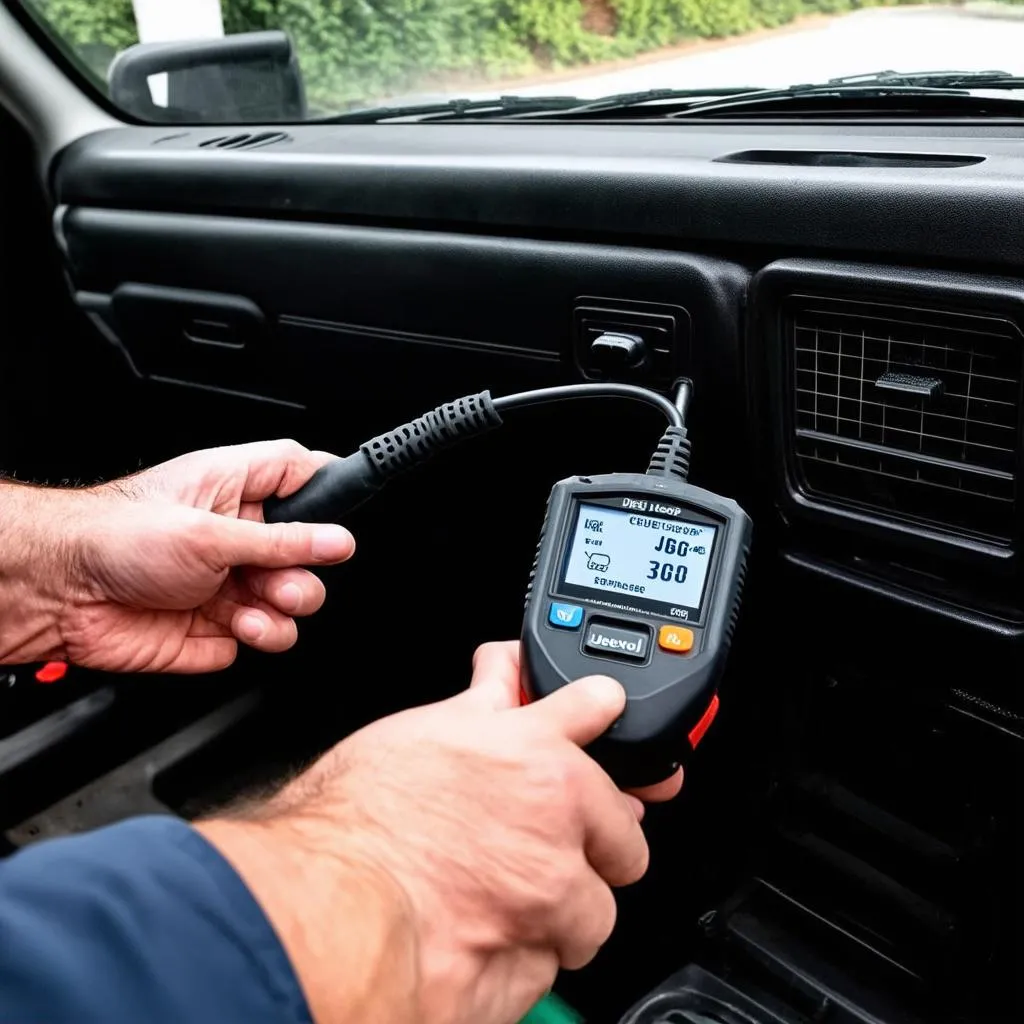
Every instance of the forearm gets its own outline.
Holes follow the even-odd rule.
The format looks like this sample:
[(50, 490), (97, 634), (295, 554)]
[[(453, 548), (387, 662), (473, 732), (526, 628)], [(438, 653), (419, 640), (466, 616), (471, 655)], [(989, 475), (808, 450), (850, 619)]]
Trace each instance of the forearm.
[(365, 857), (339, 858), (336, 851), (311, 849), (301, 821), (275, 819), (264, 822), (219, 820), (200, 823), (195, 828), (232, 864), (269, 918), (290, 958), (317, 1024), (422, 1024), (416, 935), (403, 891)]
[(0, 485), (0, 664), (16, 664), (64, 657), (64, 648), (59, 617), (67, 595), (68, 582), (73, 573), (81, 527), (83, 503), (90, 500), (90, 492), (46, 488), (3, 481)]
[(311, 1024), (308, 1008), (279, 941), (251, 895), (225, 860), (185, 823), (169, 817), (134, 820), (83, 836), (40, 843), (0, 864), (0, 923), (6, 940), (0, 946), (0, 1019), (5, 1021), (104, 1022), (108, 1024), (177, 1024), (182, 1021), (243, 1021), (247, 1024)]

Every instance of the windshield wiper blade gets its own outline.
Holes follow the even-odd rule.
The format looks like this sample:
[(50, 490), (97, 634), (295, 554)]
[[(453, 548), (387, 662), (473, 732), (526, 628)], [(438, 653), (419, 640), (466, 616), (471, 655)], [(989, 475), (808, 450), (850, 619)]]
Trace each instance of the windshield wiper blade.
[[(653, 120), (661, 117), (673, 119), (702, 116), (723, 111), (739, 110), (803, 99), (837, 100), (876, 99), (886, 97), (955, 97), (967, 101), (972, 97), (968, 89), (892, 83), (846, 84), (832, 83), (798, 85), (776, 89), (756, 88), (717, 88), (686, 90), (653, 89), (642, 92), (621, 94), (565, 108), (513, 115), (505, 120), (573, 119), (607, 112), (611, 117), (620, 112)], [(681, 100), (678, 106), (670, 104), (662, 113), (655, 103), (667, 100)]]
[(1013, 97), (996, 98), (979, 95), (984, 90), (961, 87), (885, 84), (797, 85), (788, 89), (764, 90), (723, 99), (696, 102), (667, 116), (674, 121), (733, 115), (758, 114), (783, 117), (802, 116), (848, 115), (872, 117), (912, 116), (999, 117), (1018, 119), (1024, 116), (1024, 100)]
[(1002, 70), (993, 69), (980, 71), (940, 70), (936, 71), (900, 72), (889, 70), (829, 79), (827, 85), (834, 86), (857, 85), (899, 85), (924, 87), (1014, 89), (1024, 88), (1024, 77)]
[(759, 91), (754, 87), (742, 86), (686, 89), (656, 88), (640, 91), (614, 94), (589, 101), (568, 109), (567, 113), (577, 114), (606, 110), (616, 110), (645, 105), (661, 101), (679, 99), (696, 99), (734, 96)]
[(597, 114), (623, 112), (672, 100), (687, 101), (685, 106), (664, 116), (676, 118), (707, 114), (805, 97), (827, 97), (874, 98), (886, 96), (970, 96), (969, 89), (1024, 89), (1024, 78), (998, 69), (978, 72), (954, 71), (910, 72), (883, 71), (773, 89), (740, 86), (691, 89), (659, 88), (609, 95), (591, 101), (572, 96), (543, 96), (535, 97), (511, 95), (480, 99), (460, 98), (434, 102), (361, 108), (318, 119), (319, 124), (371, 124), (394, 120), (447, 121), (464, 119), (529, 120), (551, 116), (572, 118)]
[(781, 101), (808, 99), (874, 99), (882, 97), (936, 97), (941, 96), (970, 97), (966, 90), (892, 84), (849, 85), (845, 84), (809, 84), (777, 89), (763, 89), (725, 99), (697, 102), (674, 114), (675, 118), (704, 115), (721, 111), (749, 108), (771, 104)]
[(478, 99), (459, 98), (433, 103), (428, 103), (360, 108), (317, 120), (319, 124), (372, 124), (384, 121), (411, 118), (426, 120), (444, 120), (460, 118), (468, 114), (478, 115), (491, 111), (495, 117), (505, 117), (517, 114), (566, 110), (580, 105), (585, 101), (573, 96), (547, 96), (535, 97), (501, 96), (496, 98)]

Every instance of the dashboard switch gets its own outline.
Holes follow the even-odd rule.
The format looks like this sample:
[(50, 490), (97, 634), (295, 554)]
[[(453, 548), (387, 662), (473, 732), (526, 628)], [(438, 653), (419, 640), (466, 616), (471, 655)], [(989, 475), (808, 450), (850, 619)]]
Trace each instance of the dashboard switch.
[(50, 684), (58, 682), (64, 678), (68, 670), (68, 663), (59, 661), (52, 661), (46, 663), (35, 672), (35, 678), (37, 682), (44, 684)]

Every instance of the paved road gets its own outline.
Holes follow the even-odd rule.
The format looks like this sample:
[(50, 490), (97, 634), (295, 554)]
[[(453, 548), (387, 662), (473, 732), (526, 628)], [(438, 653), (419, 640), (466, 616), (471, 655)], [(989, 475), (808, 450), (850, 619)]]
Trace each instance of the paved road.
[(1017, 7), (1017, 16), (998, 18), (949, 9), (892, 8), (864, 10), (804, 28), (697, 50), (691, 54), (638, 64), (617, 70), (504, 90), (522, 95), (570, 94), (588, 97), (659, 87), (691, 88), (730, 85), (776, 87), (886, 69), (906, 71), (944, 69), (973, 70), (1004, 69), (1024, 76), (1024, 9)]

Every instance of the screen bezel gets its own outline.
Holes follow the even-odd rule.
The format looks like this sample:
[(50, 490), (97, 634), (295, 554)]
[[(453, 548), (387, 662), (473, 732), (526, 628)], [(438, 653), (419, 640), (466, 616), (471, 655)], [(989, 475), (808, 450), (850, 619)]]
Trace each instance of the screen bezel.
[[(680, 502), (660, 499), (648, 494), (617, 493), (597, 495), (573, 495), (571, 513), (567, 518), (568, 525), (561, 539), (562, 548), (551, 590), (551, 596), (573, 598), (594, 607), (635, 614), (653, 614), (673, 622), (701, 625), (704, 621), (712, 580), (717, 572), (723, 535), (727, 526), (727, 521), (704, 510)], [(657, 501), (662, 504), (680, 508), (680, 515), (674, 516), (647, 511), (635, 510), (638, 514), (671, 522), (688, 522), (717, 528), (714, 538), (699, 603), (696, 607), (671, 604), (635, 595), (604, 591), (565, 582), (569, 560), (583, 505), (605, 507), (619, 511), (630, 511), (622, 506), (624, 498), (647, 502)], [(673, 613), (673, 609), (687, 612), (686, 616)]]

